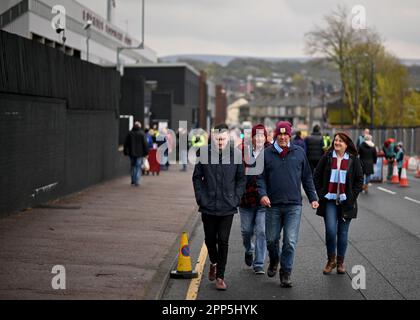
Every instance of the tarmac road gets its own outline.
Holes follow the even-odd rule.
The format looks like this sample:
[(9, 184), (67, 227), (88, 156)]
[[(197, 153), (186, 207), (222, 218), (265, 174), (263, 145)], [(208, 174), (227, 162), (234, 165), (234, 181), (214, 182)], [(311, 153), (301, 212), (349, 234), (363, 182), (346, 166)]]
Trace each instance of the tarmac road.
[[(214, 284), (207, 279), (209, 263), (207, 258), (196, 297), (199, 300), (221, 300), (230, 299), (253, 300), (314, 299), (420, 299), (420, 293), (420, 222), (420, 180), (409, 176), (410, 187), (404, 188), (386, 183), (370, 185), (369, 194), (361, 194), (359, 198), (359, 216), (350, 225), (349, 244), (345, 263), (347, 270), (347, 275), (323, 275), (322, 270), (326, 261), (326, 251), (324, 243), (324, 227), (322, 218), (316, 216), (305, 198), (299, 239), (292, 277), (294, 287), (290, 289), (280, 288), (278, 276), (269, 279), (266, 275), (255, 275), (250, 267), (244, 264), (244, 251), (240, 234), (239, 215), (235, 217), (231, 233), (228, 263), (225, 278), (229, 290), (222, 292), (216, 290)], [(190, 285), (190, 280), (174, 280), (170, 279), (162, 299), (184, 299), (188, 293), (194, 292), (194, 287)], [(197, 258), (204, 239), (201, 221), (190, 241), (193, 260)], [(352, 273), (352, 266), (363, 266), (366, 272), (366, 288), (355, 290), (352, 286), (352, 280), (359, 272)]]

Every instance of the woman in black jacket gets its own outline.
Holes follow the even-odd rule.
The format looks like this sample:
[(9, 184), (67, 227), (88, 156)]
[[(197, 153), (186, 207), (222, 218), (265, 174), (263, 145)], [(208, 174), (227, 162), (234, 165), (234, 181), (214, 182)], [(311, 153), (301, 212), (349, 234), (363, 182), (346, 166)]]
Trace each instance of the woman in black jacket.
[(364, 176), (363, 191), (368, 194), (368, 188), (370, 177), (374, 172), (374, 166), (377, 161), (377, 154), (375, 146), (372, 140), (372, 135), (365, 135), (365, 142), (361, 143), (358, 150)]
[(356, 148), (350, 137), (343, 132), (339, 132), (334, 135), (333, 143), (327, 153), (322, 157), (317, 166), (314, 173), (314, 182), (317, 193), (320, 200), (316, 215), (323, 216), (326, 230), (326, 242), (328, 261), (323, 271), (324, 274), (330, 274), (336, 266), (338, 274), (345, 274), (344, 261), (348, 240), (348, 232), (351, 220), (357, 217), (357, 198), (362, 189), (363, 181), (363, 173), (360, 161), (358, 157)]

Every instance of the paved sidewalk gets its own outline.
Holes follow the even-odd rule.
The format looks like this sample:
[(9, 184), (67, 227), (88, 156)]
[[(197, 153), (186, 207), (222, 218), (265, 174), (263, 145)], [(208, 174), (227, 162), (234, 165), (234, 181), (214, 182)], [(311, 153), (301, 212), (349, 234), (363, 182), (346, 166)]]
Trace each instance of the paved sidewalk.
[[(93, 187), (45, 206), (24, 211), (0, 219), (0, 299), (154, 299), (160, 295), (177, 252), (181, 233), (185, 230), (191, 233), (198, 219), (191, 180), (192, 171), (180, 173), (177, 166), (172, 166), (169, 172), (161, 172), (160, 176), (143, 176), (140, 187), (131, 187), (129, 175)], [(54, 290), (51, 285), (54, 275), (51, 271), (54, 265), (64, 265), (66, 272), (66, 290)]]

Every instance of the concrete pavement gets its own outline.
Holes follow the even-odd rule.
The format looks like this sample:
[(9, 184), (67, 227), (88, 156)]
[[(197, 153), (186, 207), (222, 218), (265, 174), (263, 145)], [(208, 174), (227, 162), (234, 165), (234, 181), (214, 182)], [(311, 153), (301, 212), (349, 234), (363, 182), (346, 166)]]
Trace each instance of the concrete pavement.
[[(160, 176), (142, 176), (141, 187), (131, 187), (129, 175), (90, 188), (44, 206), (13, 214), (0, 220), (0, 299), (154, 299), (160, 295), (177, 252), (181, 233), (184, 229), (189, 232), (193, 229), (198, 216), (196, 212), (190, 172), (179, 172), (177, 166), (172, 166), (169, 172), (161, 172)], [(54, 276), (51, 272), (54, 265), (64, 265), (66, 273), (66, 290), (54, 290), (51, 284)]]

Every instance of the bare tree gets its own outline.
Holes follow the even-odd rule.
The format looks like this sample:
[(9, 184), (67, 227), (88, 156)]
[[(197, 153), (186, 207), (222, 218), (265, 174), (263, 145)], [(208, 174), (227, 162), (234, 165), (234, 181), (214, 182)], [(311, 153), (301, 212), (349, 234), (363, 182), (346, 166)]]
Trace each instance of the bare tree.
[(314, 26), (314, 30), (305, 34), (305, 52), (311, 55), (320, 55), (324, 57), (335, 64), (339, 72), (345, 101), (348, 105), (352, 115), (353, 120), (353, 124), (357, 124), (360, 119), (361, 110), (358, 96), (357, 87), (360, 79), (357, 74), (357, 69), (358, 59), (365, 54), (360, 52), (361, 44), (364, 44), (363, 48), (367, 49), (369, 46), (368, 55), (375, 55), (373, 48), (377, 47), (381, 42), (377, 33), (371, 30), (357, 30), (352, 27), (350, 21), (349, 10), (344, 6), (338, 6), (336, 10), (323, 17), (326, 23), (325, 27)]

